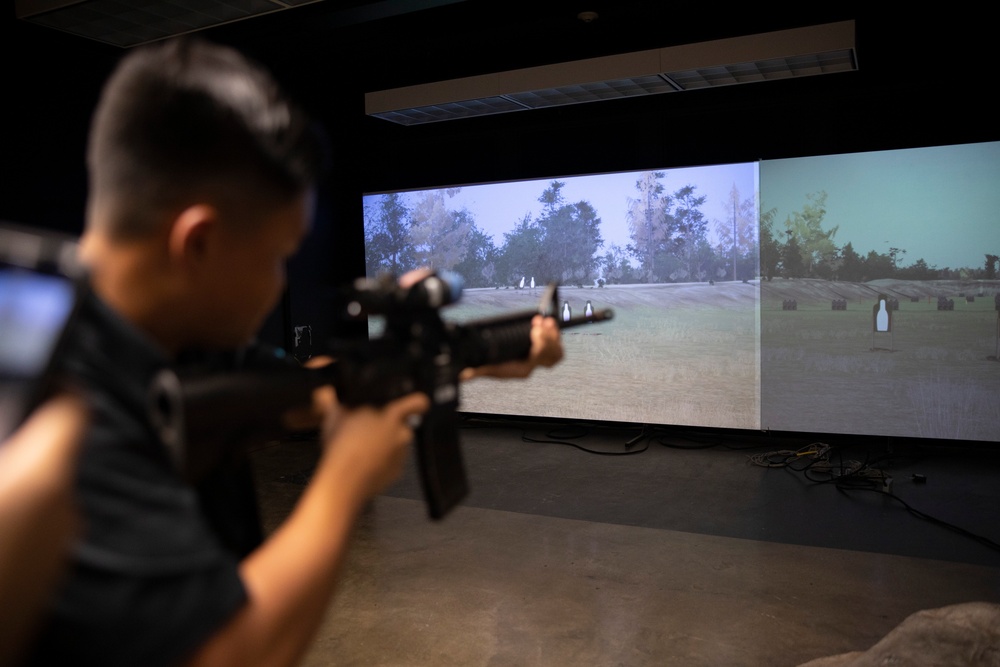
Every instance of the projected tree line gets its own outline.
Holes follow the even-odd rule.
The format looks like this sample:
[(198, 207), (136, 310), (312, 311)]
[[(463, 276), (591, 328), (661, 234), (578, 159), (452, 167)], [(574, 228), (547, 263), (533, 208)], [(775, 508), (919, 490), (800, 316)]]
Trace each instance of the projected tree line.
[(827, 192), (821, 191), (808, 195), (802, 209), (787, 216), (781, 228), (776, 225), (777, 209), (771, 208), (760, 215), (760, 275), (768, 281), (777, 276), (788, 278), (815, 278), (853, 282), (863, 282), (882, 279), (915, 280), (961, 280), (996, 279), (999, 260), (998, 255), (986, 253), (983, 266), (948, 267), (938, 268), (921, 257), (908, 264), (903, 261), (907, 252), (906, 248), (892, 246), (882, 253), (872, 250), (859, 252), (850, 241), (839, 246), (833, 241), (840, 227), (823, 228), (826, 211)]
[[(522, 278), (534, 278), (538, 284), (553, 281), (566, 285), (661, 283), (755, 278), (759, 266), (755, 198), (743, 199), (734, 184), (719, 218), (711, 221), (706, 213), (706, 196), (699, 193), (696, 185), (690, 183), (668, 194), (664, 185), (665, 171), (638, 172), (633, 193), (622, 193), (620, 210), (599, 211), (587, 200), (568, 202), (564, 194), (565, 181), (551, 180), (538, 195), (541, 212), (512, 218), (500, 244), (477, 224), (476, 214), (464, 207), (451, 204), (461, 188), (428, 190), (409, 194), (394, 193), (365, 197), (366, 270), (369, 276), (385, 273), (396, 275), (419, 266), (453, 270), (463, 275), (467, 287), (519, 287)], [(605, 243), (601, 233), (612, 225), (628, 229), (626, 243)]]

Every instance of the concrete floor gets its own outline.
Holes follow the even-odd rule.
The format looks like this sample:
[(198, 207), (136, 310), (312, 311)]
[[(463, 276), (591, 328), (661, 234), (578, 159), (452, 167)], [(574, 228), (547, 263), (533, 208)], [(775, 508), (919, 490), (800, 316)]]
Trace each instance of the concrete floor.
[[(843, 499), (829, 486), (822, 495), (769, 470), (747, 470), (742, 452), (710, 450), (651, 451), (611, 462), (560, 446), (524, 443), (516, 428), (465, 431), (462, 436), (472, 492), (466, 502), (440, 521), (431, 521), (420, 498), (414, 469), (363, 513), (342, 582), (304, 665), (435, 666), (685, 665), (792, 667), (825, 656), (866, 649), (915, 611), (970, 601), (1000, 602), (1000, 555), (950, 531), (942, 531), (899, 510)], [(307, 478), (316, 450), (307, 442), (274, 443), (255, 452), (264, 522), (269, 530), (288, 513)], [(736, 479), (750, 479), (755, 488), (786, 485), (787, 508), (770, 501), (756, 507), (769, 515), (765, 522), (782, 527), (768, 531), (736, 519), (728, 527), (720, 516), (740, 517), (727, 503), (756, 504), (753, 498), (715, 492), (692, 472), (711, 468), (731, 488)], [(610, 470), (618, 477), (664, 479), (664, 494), (681, 488), (699, 501), (680, 508), (646, 491), (610, 504), (606, 498)], [(825, 532), (787, 507), (802, 507), (804, 499), (815, 504), (846, 503), (847, 525), (828, 518)], [(852, 511), (873, 512), (889, 526), (899, 526), (909, 537), (883, 549), (869, 536), (892, 530), (860, 526)], [(906, 555), (928, 542), (939, 542), (946, 559)], [(996, 501), (990, 517), (967, 517), (970, 524), (996, 526)], [(694, 505), (713, 506), (712, 521), (698, 518)], [(921, 468), (937, 481), (946, 477), (925, 460)], [(524, 472), (521, 466), (539, 468), (538, 479)], [(740, 537), (745, 529), (768, 539)], [(508, 495), (509, 512), (496, 497)], [(823, 508), (829, 518), (838, 509), (832, 505)], [(574, 512), (593, 519), (567, 518)], [(589, 444), (602, 445), (600, 434)]]

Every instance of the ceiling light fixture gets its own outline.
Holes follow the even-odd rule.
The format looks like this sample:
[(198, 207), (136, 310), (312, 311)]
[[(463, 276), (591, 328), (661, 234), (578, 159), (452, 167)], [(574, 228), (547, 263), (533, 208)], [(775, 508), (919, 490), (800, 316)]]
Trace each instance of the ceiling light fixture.
[(365, 93), (365, 107), (368, 115), (403, 125), (413, 125), (557, 106), (808, 76), (858, 70), (854, 20), (656, 49), (416, 85)]

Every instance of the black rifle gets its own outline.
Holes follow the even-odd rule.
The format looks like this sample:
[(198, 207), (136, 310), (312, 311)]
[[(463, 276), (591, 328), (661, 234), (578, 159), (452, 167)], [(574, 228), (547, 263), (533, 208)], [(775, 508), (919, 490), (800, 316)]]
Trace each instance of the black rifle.
[(441, 318), (441, 308), (460, 299), (462, 288), (459, 276), (434, 272), (407, 288), (400, 287), (394, 278), (361, 279), (346, 293), (346, 312), (353, 318), (379, 314), (385, 322), (382, 334), (365, 339), (332, 341), (330, 352), (336, 361), (322, 368), (306, 368), (282, 358), (280, 349), (248, 361), (247, 369), (225, 372), (189, 372), (165, 371), (156, 378), (150, 398), (154, 422), (181, 472), (195, 481), (227, 454), (250, 440), (279, 437), (290, 431), (283, 419), (290, 409), (310, 406), (313, 389), (332, 384), (339, 402), (347, 407), (380, 406), (412, 392), (424, 392), (432, 401), (415, 432), (417, 460), (429, 515), (440, 520), (468, 494), (468, 487), (458, 434), (459, 381), (462, 370), (527, 358), (531, 347), (531, 321), (538, 314), (555, 317), (561, 328), (612, 319), (612, 310), (598, 310), (590, 315), (563, 320), (558, 314), (558, 288), (553, 283), (546, 287), (539, 309), (459, 324)]

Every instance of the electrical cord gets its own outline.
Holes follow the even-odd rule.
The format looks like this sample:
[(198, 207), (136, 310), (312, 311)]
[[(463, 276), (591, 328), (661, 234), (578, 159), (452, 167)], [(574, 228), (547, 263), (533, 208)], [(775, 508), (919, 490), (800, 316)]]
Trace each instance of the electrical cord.
[[(626, 451), (607, 451), (581, 446), (574, 442), (567, 442), (602, 430), (617, 433), (623, 429), (622, 424), (604, 423), (593, 425), (568, 425), (551, 430), (542, 437), (532, 437), (522, 430), (522, 441), (529, 442), (569, 445), (588, 453), (613, 456), (637, 454), (648, 450), (651, 442), (667, 448), (681, 450), (699, 450), (717, 447), (740, 451), (750, 449), (759, 449), (762, 445), (758, 444), (742, 445), (731, 445), (732, 439), (725, 434), (706, 434), (699, 431), (688, 431), (678, 432), (676, 427), (649, 425), (642, 425), (640, 432), (626, 440), (624, 444)], [(520, 418), (492, 415), (487, 417), (481, 416), (464, 415), (459, 426), (464, 429), (474, 429), (501, 426), (524, 426), (524, 419)], [(644, 446), (633, 449), (636, 445), (645, 441)], [(560, 432), (558, 428), (566, 429), (566, 432)]]
[(994, 550), (1000, 551), (1000, 543), (984, 536), (967, 530), (949, 522), (942, 520), (917, 509), (892, 492), (868, 486), (844, 486), (837, 484), (838, 491), (846, 494), (849, 491), (868, 491), (882, 495), (901, 504), (908, 512), (914, 516), (978, 542)]
[[(990, 538), (970, 531), (919, 510), (891, 491), (891, 477), (883, 470), (871, 466), (867, 458), (864, 462), (853, 460), (844, 461), (841, 452), (824, 443), (815, 442), (796, 450), (780, 450), (747, 456), (749, 464), (771, 468), (785, 468), (801, 473), (811, 482), (817, 484), (833, 483), (839, 492), (846, 495), (853, 491), (865, 491), (877, 493), (899, 503), (913, 516), (956, 533), (1000, 552), (1000, 544)], [(836, 465), (830, 459), (834, 452), (839, 458)]]
[[(884, 459), (891, 459), (896, 455), (885, 455), (860, 461), (851, 459), (845, 461), (841, 450), (826, 443), (817, 441), (796, 449), (785, 449), (747, 454), (747, 464), (770, 468), (784, 468), (803, 475), (812, 484), (833, 484), (840, 493), (847, 495), (853, 491), (865, 491), (877, 493), (901, 504), (911, 515), (975, 541), (1000, 552), (1000, 544), (985, 536), (977, 534), (919, 510), (891, 491), (892, 478), (883, 470), (872, 465)], [(572, 441), (592, 434), (594, 429), (578, 425), (549, 429), (542, 437), (534, 437), (522, 430), (522, 442), (570, 446), (586, 453), (604, 456), (624, 456), (640, 454), (647, 451), (651, 442), (674, 449), (706, 449), (723, 445), (731, 449), (754, 449), (761, 445), (735, 447), (728, 445), (719, 437), (706, 438), (688, 434), (683, 438), (673, 437), (653, 427), (643, 426), (641, 432), (625, 441), (626, 451), (611, 451), (589, 448)], [(474, 426), (468, 421), (463, 423), (464, 428), (504, 424), (503, 420), (476, 420)], [(632, 450), (632, 446), (644, 442), (642, 447)]]
[[(580, 432), (568, 432), (560, 434), (557, 430), (549, 430), (543, 438), (536, 438), (529, 436), (526, 431), (522, 433), (522, 442), (565, 445), (570, 446), (590, 454), (606, 456), (624, 456), (640, 454), (648, 449), (648, 443), (638, 449), (627, 449), (631, 446), (627, 442), (625, 451), (610, 451), (588, 448), (571, 441), (571, 440), (584, 437), (589, 434), (589, 430), (581, 427)], [(636, 441), (634, 438), (628, 442)]]
[[(698, 430), (683, 431), (679, 433), (676, 427), (651, 427), (648, 435), (653, 441), (664, 447), (681, 450), (698, 450), (719, 447), (736, 451), (742, 451), (752, 449), (760, 449), (763, 445), (757, 444), (736, 445), (732, 444), (733, 434), (714, 432), (705, 432)], [(745, 438), (747, 434), (740, 434)]]
[[(748, 463), (759, 466), (773, 468), (779, 468), (790, 467), (798, 471), (806, 470), (818, 462), (828, 462), (830, 446), (824, 443), (815, 442), (795, 450), (780, 450), (748, 455)], [(812, 457), (812, 461), (807, 463), (804, 468), (793, 466), (797, 462), (804, 459), (802, 457)]]
[(648, 427), (644, 426), (639, 434), (628, 439), (624, 444), (625, 451), (615, 450), (611, 451), (587, 447), (571, 441), (585, 437), (596, 431), (603, 430), (614, 432), (622, 431), (622, 427), (610, 424), (602, 428), (601, 425), (570, 424), (549, 429), (541, 436), (532, 436), (525, 426), (525, 419), (507, 418), (500, 416), (492, 416), (488, 418), (480, 416), (465, 416), (460, 424), (461, 428), (486, 428), (500, 426), (518, 426), (522, 428), (521, 442), (566, 445), (587, 453), (604, 456), (624, 456), (638, 454), (648, 450), (648, 444), (640, 448), (633, 449), (634, 445), (648, 437)]
[[(639, 433), (624, 442), (627, 451), (617, 451), (611, 452), (583, 447), (566, 441), (587, 435), (592, 431), (582, 428), (582, 432), (559, 435), (551, 430), (544, 439), (534, 439), (523, 434), (522, 440), (528, 442), (543, 442), (569, 445), (590, 453), (601, 455), (633, 455), (647, 451), (651, 442), (670, 449), (687, 450), (697, 450), (721, 447), (738, 450), (747, 449), (760, 446), (739, 447), (728, 444), (726, 437), (718, 435), (707, 436), (687, 432), (676, 436), (676, 429), (644, 425)], [(646, 441), (642, 448), (632, 449), (636, 444)]]

